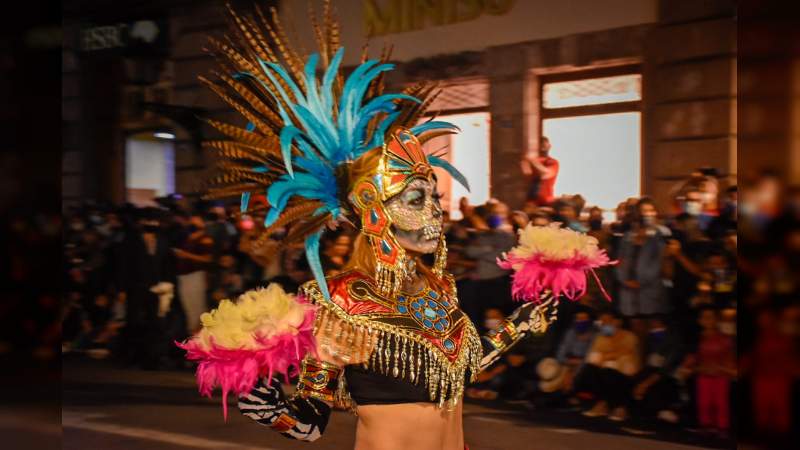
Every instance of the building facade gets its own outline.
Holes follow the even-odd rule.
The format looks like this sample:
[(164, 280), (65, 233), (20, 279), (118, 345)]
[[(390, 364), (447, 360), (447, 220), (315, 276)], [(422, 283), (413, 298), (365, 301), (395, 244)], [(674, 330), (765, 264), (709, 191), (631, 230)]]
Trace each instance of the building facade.
[[(553, 156), (562, 160), (562, 193), (571, 194), (581, 189), (654, 196), (661, 207), (668, 207), (676, 188), (694, 168), (714, 167), (725, 182), (734, 182), (736, 174), (736, 30), (733, 1), (650, 0), (628, 1), (619, 0), (558, 2), (542, 0), (334, 0), (349, 66), (355, 64), (364, 41), (369, 40), (375, 56), (385, 42), (393, 46), (393, 59), (400, 64), (388, 81), (397, 88), (421, 80), (438, 80), (444, 91), (433, 107), (439, 115), (469, 127), (462, 140), (443, 143), (452, 147), (451, 158), (464, 163), (469, 176), (478, 178), (478, 192), (470, 198), (494, 197), (520, 208), (529, 182), (521, 171), (520, 158), (538, 147), (540, 136), (553, 134)], [(159, 192), (137, 190), (130, 173), (131, 148), (153, 147), (130, 140), (151, 140), (156, 132), (175, 134), (171, 142), (173, 177), (160, 187), (187, 195), (200, 190), (214, 158), (198, 144), (212, 133), (196, 117), (209, 116), (226, 120), (242, 121), (196, 79), (213, 68), (214, 60), (202, 50), (207, 36), (225, 31), (224, 7), (218, 2), (156, 2), (136, 10), (89, 18), (77, 7), (65, 25), (64, 82), (64, 204), (88, 198), (118, 202)], [(121, 34), (141, 21), (153, 21), (167, 37), (133, 51), (102, 47), (116, 45), (113, 25)], [(307, 49), (311, 38), (304, 33), (305, 2), (281, 2), (281, 14)], [(453, 191), (451, 205), (463, 193)]]

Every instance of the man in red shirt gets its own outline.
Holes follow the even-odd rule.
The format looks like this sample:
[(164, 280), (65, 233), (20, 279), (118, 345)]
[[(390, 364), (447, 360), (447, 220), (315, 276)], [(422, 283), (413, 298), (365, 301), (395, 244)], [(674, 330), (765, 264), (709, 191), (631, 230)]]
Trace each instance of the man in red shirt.
[(559, 164), (557, 160), (549, 156), (551, 145), (547, 137), (541, 136), (538, 156), (534, 156), (532, 151), (524, 157), (521, 163), (523, 173), (531, 178), (531, 182), (527, 196), (527, 200), (535, 203), (539, 206), (549, 205), (554, 199), (554, 187), (559, 169)]

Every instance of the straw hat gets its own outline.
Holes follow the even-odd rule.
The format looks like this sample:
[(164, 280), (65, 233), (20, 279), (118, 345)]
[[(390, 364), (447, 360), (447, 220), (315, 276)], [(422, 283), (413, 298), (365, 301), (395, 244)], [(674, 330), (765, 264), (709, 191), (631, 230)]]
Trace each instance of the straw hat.
[(556, 392), (563, 386), (566, 373), (565, 369), (555, 358), (544, 358), (539, 363), (536, 368), (539, 379), (540, 377), (539, 387), (542, 392), (549, 393)]

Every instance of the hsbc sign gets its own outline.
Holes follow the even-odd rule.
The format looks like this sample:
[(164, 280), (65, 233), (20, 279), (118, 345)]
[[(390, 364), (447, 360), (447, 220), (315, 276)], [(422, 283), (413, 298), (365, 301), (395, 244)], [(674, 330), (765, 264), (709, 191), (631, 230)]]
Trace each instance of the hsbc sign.
[(137, 46), (156, 46), (163, 43), (166, 36), (165, 24), (150, 20), (143, 20), (134, 22), (84, 28), (80, 34), (80, 50), (87, 52), (98, 51)]

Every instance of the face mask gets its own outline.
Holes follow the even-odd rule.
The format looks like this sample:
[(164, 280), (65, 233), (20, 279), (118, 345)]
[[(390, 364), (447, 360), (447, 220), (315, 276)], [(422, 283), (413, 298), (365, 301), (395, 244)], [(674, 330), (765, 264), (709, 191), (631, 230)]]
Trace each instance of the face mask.
[(576, 321), (574, 324), (575, 331), (579, 333), (583, 333), (589, 330), (591, 323), (589, 320), (583, 320), (581, 321)]
[(497, 215), (491, 215), (488, 219), (488, 224), (490, 228), (495, 229), (497, 228), (502, 224), (503, 220), (501, 216)]
[(648, 226), (652, 226), (655, 224), (656, 220), (656, 216), (642, 216), (641, 221), (643, 225)]
[(660, 343), (666, 335), (666, 330), (664, 329), (653, 329), (655, 330), (650, 330), (650, 338), (656, 343)]
[(615, 325), (605, 324), (600, 327), (600, 332), (605, 336), (610, 336), (614, 334), (616, 330)]
[(497, 328), (501, 323), (501, 319), (486, 319), (484, 323), (485, 328), (489, 330), (493, 330)]
[(684, 204), (684, 211), (689, 214), (694, 216), (699, 215), (702, 211), (702, 204), (697, 201), (689, 201)]
[(589, 221), (589, 223), (591, 230), (596, 231), (597, 231), (602, 229), (602, 220), (596, 219), (594, 219)]

